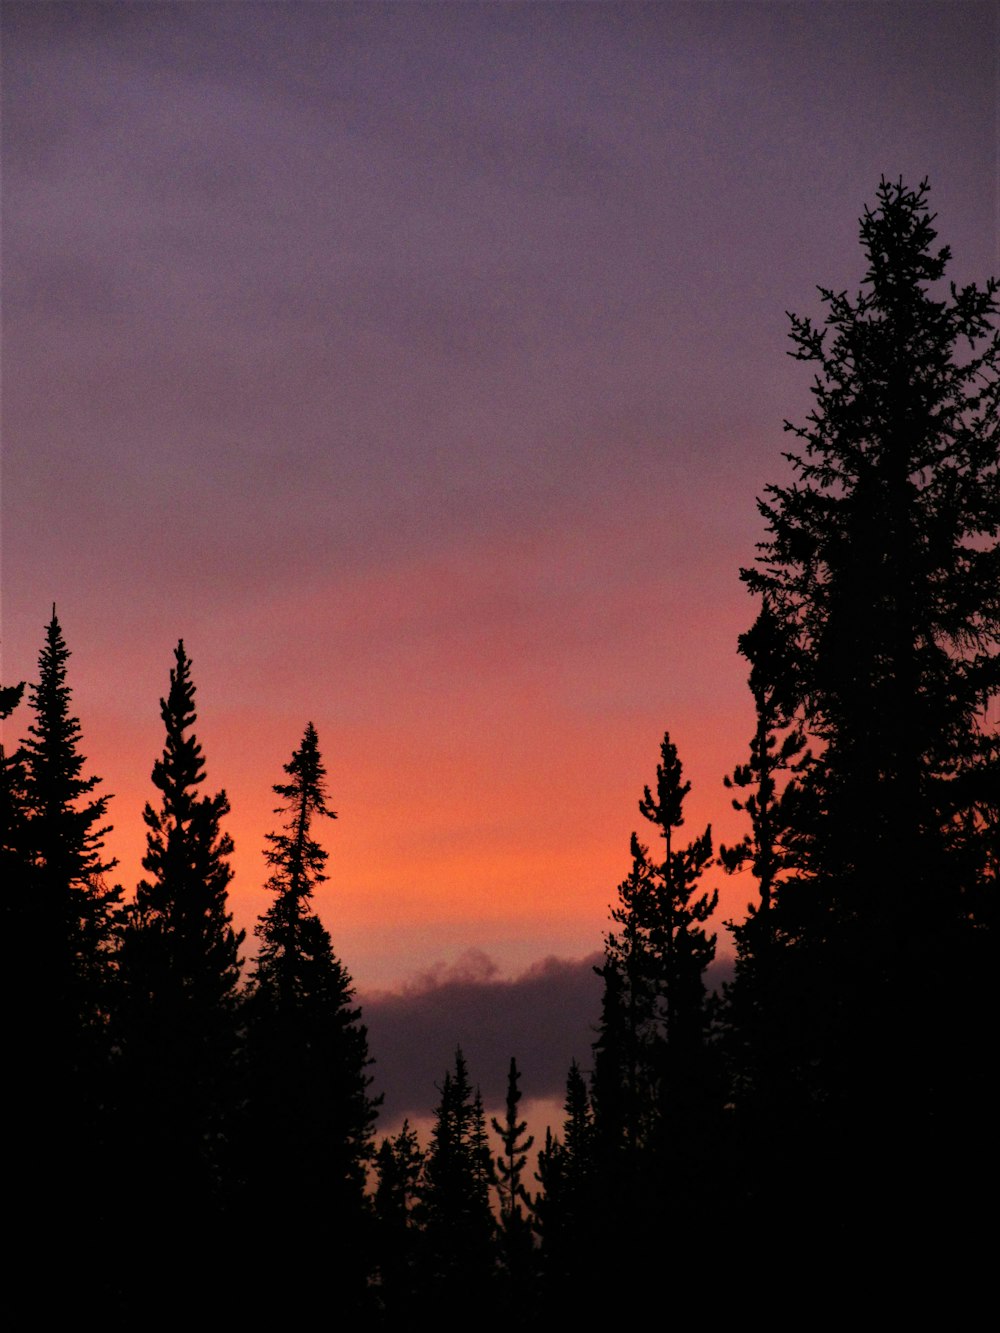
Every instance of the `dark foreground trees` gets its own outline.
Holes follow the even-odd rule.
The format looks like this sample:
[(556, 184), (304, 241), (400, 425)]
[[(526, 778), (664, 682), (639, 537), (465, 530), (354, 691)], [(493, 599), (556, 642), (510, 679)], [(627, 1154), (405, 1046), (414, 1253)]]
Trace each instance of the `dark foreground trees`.
[(420, 1219), (423, 1231), (421, 1255), (421, 1299), (428, 1314), (433, 1311), (450, 1322), (465, 1317), (468, 1310), (487, 1298), (495, 1263), (494, 1240), (495, 1224), (491, 1208), (490, 1188), (494, 1178), (491, 1148), (487, 1135), (485, 1115), (479, 1090), (473, 1090), (461, 1048), (456, 1050), (454, 1070), (445, 1072), (420, 1188)]
[[(822, 288), (826, 327), (792, 316), (793, 355), (815, 367), (814, 408), (804, 426), (788, 427), (802, 447), (789, 456), (794, 480), (768, 488), (760, 507), (768, 526), (756, 565), (742, 572), (779, 636), (765, 663), (745, 644), (759, 682), (783, 701), (778, 733), (808, 741), (777, 862), (772, 828), (755, 828), (762, 895), (756, 929), (742, 932), (746, 968), (735, 995), (746, 1013), (747, 980), (768, 996), (769, 1022), (753, 1039), (768, 1042), (770, 1066), (782, 1072), (777, 1140), (755, 1188), (779, 1211), (818, 1221), (817, 1206), (794, 1194), (803, 1159), (818, 1163), (808, 1188), (822, 1204), (824, 1229), (840, 1243), (860, 1225), (856, 1200), (881, 1194), (900, 1233), (932, 1235), (931, 1211), (953, 1212), (964, 1176), (988, 1149), (983, 1052), (993, 1040), (996, 888), (1000, 753), (988, 712), (1000, 686), (1000, 334), (996, 331), (997, 285), (945, 287), (949, 250), (936, 247), (926, 181), (914, 190), (885, 180), (859, 227), (867, 268), (857, 296)], [(765, 1096), (759, 1066), (740, 1094), (749, 1111)], [(769, 793), (758, 746), (759, 808)]]
[[(742, 643), (758, 718), (749, 753), (728, 784), (750, 830), (722, 860), (753, 872), (760, 897), (736, 924), (737, 973), (721, 1009), (705, 994), (715, 896), (701, 887), (713, 857), (710, 833), (679, 843), (688, 786), (669, 735), (639, 807), (658, 835), (651, 848), (634, 835), (600, 970), (605, 985), (591, 1078), (571, 1066), (561, 1133), (545, 1135), (530, 1209), (537, 1246), (526, 1237), (528, 1131), (519, 1116), (519, 1073), (511, 1062), (497, 1180), (483, 1109), (460, 1051), (444, 1079), (426, 1156), (407, 1124), (379, 1149), (375, 1197), (362, 1193), (373, 1118), (366, 1039), (348, 976), (312, 906), (327, 861), (315, 827), (331, 815), (315, 729), (308, 726), (277, 787), (281, 828), (267, 837), (270, 903), (257, 928), (260, 950), (247, 991), (238, 989), (240, 937), (230, 922), (226, 796), (205, 796), (189, 661), (181, 643), (162, 710), (167, 742), (152, 774), (160, 802), (147, 807), (146, 875), (122, 932), (102, 883), (104, 807), (83, 762), (65, 674), (68, 654), (55, 617), (46, 632), (28, 737), (0, 766), (0, 850), (13, 963), (5, 975), (16, 1120), (7, 1162), (27, 1166), (10, 1208), (75, 1309), (121, 1325), (241, 1319), (232, 1278), (252, 1261), (253, 1324), (312, 1323), (316, 1315), (452, 1326), (603, 1322), (628, 1316), (648, 1297), (660, 1308), (759, 1307), (771, 1316), (796, 1301), (868, 1300), (881, 1286), (896, 1301), (936, 1271), (956, 1287), (985, 1270), (979, 1227), (996, 1166), (992, 1100), (1000, 802), (996, 708), (1000, 679), (1000, 430), (996, 286), (944, 290), (947, 251), (936, 250), (925, 190), (884, 183), (860, 227), (868, 270), (857, 298), (826, 291), (827, 328), (793, 319), (794, 354), (817, 369), (815, 412), (796, 433), (791, 481), (765, 493), (767, 536), (747, 581), (762, 603)], [(0, 714), (17, 706), (18, 689), (0, 693)]]
[(787, 427), (804, 447), (789, 456), (796, 478), (790, 485), (769, 487), (760, 507), (769, 529), (755, 567), (742, 571), (749, 588), (764, 595), (785, 636), (775, 665), (816, 752), (808, 774), (815, 818), (801, 832), (801, 866), (819, 910), (839, 925), (859, 917), (907, 936), (980, 912), (983, 843), (975, 835), (997, 803), (995, 737), (980, 724), (1000, 685), (1000, 585), (998, 443), (1000, 436), (1000, 336), (990, 326), (997, 309), (996, 284), (941, 290), (950, 252), (936, 247), (925, 182), (916, 190), (882, 181), (877, 206), (860, 220), (867, 270), (857, 298), (823, 289), (827, 327), (792, 316), (793, 355), (816, 367), (815, 407), (804, 427)]

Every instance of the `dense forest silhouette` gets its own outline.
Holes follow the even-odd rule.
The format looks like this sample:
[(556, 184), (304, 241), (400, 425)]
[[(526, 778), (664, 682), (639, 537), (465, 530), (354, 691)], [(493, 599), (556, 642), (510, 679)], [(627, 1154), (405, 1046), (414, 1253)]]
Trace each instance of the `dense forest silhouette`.
[[(790, 432), (789, 481), (767, 487), (759, 503), (766, 535), (742, 575), (759, 611), (738, 644), (747, 661), (757, 726), (719, 794), (745, 816), (743, 841), (716, 849), (710, 829), (682, 836), (688, 783), (669, 731), (638, 805), (645, 833), (631, 832), (629, 872), (616, 890), (600, 971), (602, 999), (589, 1067), (569, 1066), (563, 1120), (535, 1144), (519, 1111), (521, 1072), (512, 1053), (504, 1114), (491, 1123), (461, 1049), (442, 1076), (428, 1143), (408, 1125), (379, 1140), (367, 1036), (350, 975), (311, 903), (328, 861), (320, 826), (334, 818), (316, 729), (308, 722), (273, 790), (278, 802), (266, 852), (269, 905), (256, 926), (257, 953), (244, 973), (245, 939), (232, 925), (226, 793), (206, 794), (191, 659), (179, 641), (161, 707), (165, 744), (153, 767), (142, 881), (126, 895), (105, 850), (108, 799), (88, 771), (67, 678), (69, 653), (54, 607), (26, 702), (32, 716), (21, 745), (0, 753), (0, 832), (7, 953), (8, 1212), (19, 1239), (11, 1293), (28, 1310), (70, 1312), (128, 1328), (220, 1320), (295, 1327), (321, 1317), (394, 1327), (561, 1323), (676, 1313), (695, 1318), (901, 1300), (952, 1284), (951, 1300), (986, 1266), (982, 1208), (996, 1156), (992, 1095), (1000, 853), (1000, 740), (991, 710), (1000, 694), (1000, 354), (997, 284), (946, 286), (949, 249), (937, 247), (927, 188), (883, 181), (859, 225), (867, 268), (858, 294), (821, 288), (826, 322), (791, 316), (792, 355), (814, 370), (812, 413)], [(744, 919), (727, 923), (736, 947), (735, 976), (716, 994), (705, 985), (718, 940), (710, 928), (719, 897), (705, 879), (715, 868), (751, 876), (755, 892)], [(0, 692), (4, 718), (24, 704), (24, 684)]]

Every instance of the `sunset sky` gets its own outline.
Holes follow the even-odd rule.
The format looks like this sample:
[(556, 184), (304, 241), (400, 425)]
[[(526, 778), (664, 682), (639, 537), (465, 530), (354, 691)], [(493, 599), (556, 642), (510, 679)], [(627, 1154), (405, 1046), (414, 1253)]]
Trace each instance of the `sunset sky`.
[[(53, 601), (71, 650), (70, 677), (90, 771), (104, 777), (123, 885), (139, 878), (151, 764), (163, 746), (158, 707), (179, 636), (192, 657), (209, 790), (225, 787), (232, 805), (235, 916), (248, 929), (265, 905), (263, 837), (274, 825), (272, 788), (309, 720), (316, 723), (338, 821), (322, 830), (331, 872), (317, 905), (361, 991), (388, 987), (478, 949), (509, 977), (550, 955), (578, 960), (597, 949), (666, 728), (693, 784), (686, 830), (740, 834), (721, 780), (744, 755), (753, 716), (735, 640), (755, 611), (738, 578), (763, 533), (754, 497), (785, 475), (783, 421), (808, 412), (810, 371), (787, 357), (787, 311), (821, 314), (816, 285), (854, 288), (862, 273), (856, 221), (883, 174), (915, 184), (925, 175), (959, 283), (1000, 272), (1000, 6), (992, 2), (648, 4), (13, 3), (3, 0), (3, 681), (31, 680)], [(717, 873), (726, 916), (742, 913), (747, 893)], [(7, 745), (25, 733), (25, 708), (8, 724)]]

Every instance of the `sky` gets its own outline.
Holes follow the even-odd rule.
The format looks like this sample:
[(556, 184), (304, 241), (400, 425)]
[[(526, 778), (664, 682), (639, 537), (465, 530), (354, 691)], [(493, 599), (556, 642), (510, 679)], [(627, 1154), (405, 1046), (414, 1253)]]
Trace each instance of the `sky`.
[[(863, 274), (857, 220), (882, 177), (926, 178), (959, 283), (1000, 272), (1000, 4), (986, 2), (554, 4), (3, 3), (2, 9), (2, 680), (31, 680), (53, 602), (72, 653), (69, 678), (89, 766), (109, 794), (117, 877), (129, 891), (140, 876), (150, 769), (164, 742), (158, 706), (179, 637), (192, 660), (208, 783), (232, 802), (234, 917), (249, 933), (265, 904), (264, 834), (277, 826), (272, 789), (310, 720), (317, 728), (337, 820), (323, 828), (331, 875), (316, 904), (362, 996), (424, 995), (464, 977), (472, 1015), (537, 989), (538, 976), (584, 975), (600, 942), (666, 730), (692, 783), (686, 830), (741, 836), (721, 780), (744, 756), (754, 720), (736, 639), (755, 613), (738, 575), (764, 534), (755, 498), (786, 476), (784, 424), (809, 412), (809, 370), (788, 357), (788, 311), (822, 316), (817, 286), (854, 289)], [(720, 921), (743, 913), (750, 890), (715, 871)], [(24, 708), (7, 725), (8, 746), (30, 721)]]

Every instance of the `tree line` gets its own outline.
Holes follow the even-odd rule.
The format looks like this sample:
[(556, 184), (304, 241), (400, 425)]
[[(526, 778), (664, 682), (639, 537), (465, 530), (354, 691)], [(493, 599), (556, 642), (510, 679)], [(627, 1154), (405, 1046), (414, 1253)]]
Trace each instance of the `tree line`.
[[(648, 833), (635, 833), (604, 941), (602, 1000), (589, 1067), (569, 1066), (563, 1121), (536, 1146), (519, 1111), (521, 1071), (511, 1058), (504, 1115), (490, 1124), (460, 1049), (443, 1079), (427, 1146), (408, 1125), (377, 1143), (367, 1038), (351, 980), (311, 902), (327, 866), (319, 825), (334, 818), (316, 729), (309, 723), (274, 789), (280, 826), (267, 836), (269, 906), (256, 924), (257, 953), (243, 977), (243, 935), (232, 927), (226, 794), (205, 795), (190, 659), (180, 641), (161, 708), (165, 747), (153, 767), (142, 880), (129, 897), (109, 881), (107, 801), (87, 770), (67, 679), (68, 650), (54, 609), (44, 637), (26, 737), (0, 763), (0, 844), (4, 889), (10, 1176), (33, 1271), (46, 1271), (75, 1308), (99, 1307), (111, 1323), (203, 1315), (288, 1324), (329, 1313), (398, 1327), (416, 1321), (532, 1324), (626, 1313), (645, 1298), (689, 1312), (726, 1302), (735, 1310), (821, 1290), (829, 1303), (870, 1283), (906, 1283), (919, 1266), (985, 1262), (974, 1196), (996, 1161), (991, 1096), (1000, 821), (1000, 578), (1000, 346), (997, 285), (944, 285), (950, 251), (937, 247), (926, 185), (883, 182), (859, 226), (867, 268), (857, 295), (821, 288), (825, 323), (791, 315), (792, 355), (813, 367), (813, 411), (790, 431), (789, 481), (767, 487), (759, 503), (766, 534), (743, 577), (759, 610), (742, 639), (756, 726), (724, 785), (747, 830), (738, 844), (716, 848), (710, 828), (682, 839), (688, 783), (669, 732), (637, 807)], [(755, 887), (745, 918), (727, 923), (736, 947), (735, 977), (716, 995), (704, 981), (716, 952), (714, 870), (743, 875)], [(22, 702), (22, 684), (0, 694), (3, 717)], [(232, 1284), (243, 1273), (250, 1315)]]

